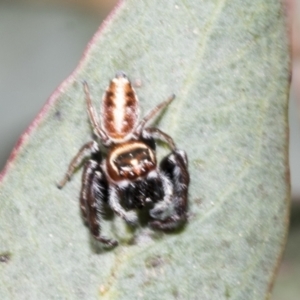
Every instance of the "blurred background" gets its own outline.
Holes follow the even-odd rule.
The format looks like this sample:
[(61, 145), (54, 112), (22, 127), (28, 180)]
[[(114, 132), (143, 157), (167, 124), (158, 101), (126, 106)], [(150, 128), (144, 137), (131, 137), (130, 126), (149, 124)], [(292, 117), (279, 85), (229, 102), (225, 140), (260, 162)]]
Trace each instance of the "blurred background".
[[(101, 22), (113, 7), (118, 0), (0, 0), (0, 142), (0, 171), (3, 167), (14, 145), (19, 137), (32, 121), (56, 87), (75, 69), (86, 45), (96, 31)], [(300, 0), (285, 0), (288, 14), (289, 32), (292, 43), (293, 71), (289, 116), (290, 120), (290, 159), (292, 190), (292, 208), (290, 234), (284, 258), (280, 268), (271, 300), (300, 300), (300, 294), (300, 143), (300, 4)]]

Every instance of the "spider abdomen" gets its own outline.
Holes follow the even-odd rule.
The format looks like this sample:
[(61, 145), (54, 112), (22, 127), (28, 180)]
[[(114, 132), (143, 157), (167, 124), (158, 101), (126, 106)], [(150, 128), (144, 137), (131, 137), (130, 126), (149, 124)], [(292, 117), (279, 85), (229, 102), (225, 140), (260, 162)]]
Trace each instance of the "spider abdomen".
[(103, 96), (102, 101), (102, 105), (101, 109), (102, 113), (102, 125), (104, 130), (109, 137), (116, 142), (120, 142), (126, 139), (132, 133), (135, 128), (137, 124), (139, 112), (138, 99), (134, 90), (132, 87), (130, 82), (124, 73), (119, 72), (113, 80), (111, 80), (110, 84)]

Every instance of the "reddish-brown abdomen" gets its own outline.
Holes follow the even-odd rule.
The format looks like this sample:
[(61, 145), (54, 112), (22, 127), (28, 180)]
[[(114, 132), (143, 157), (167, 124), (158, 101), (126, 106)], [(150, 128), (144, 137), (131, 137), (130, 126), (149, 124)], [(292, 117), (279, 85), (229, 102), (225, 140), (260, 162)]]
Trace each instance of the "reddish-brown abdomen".
[(124, 73), (120, 73), (111, 81), (109, 86), (104, 95), (102, 101), (101, 113), (102, 119), (102, 126), (104, 130), (111, 139), (115, 142), (121, 142), (127, 138), (132, 133), (134, 129), (137, 124), (139, 112), (138, 107), (138, 100), (134, 90), (131, 85), (131, 84)]

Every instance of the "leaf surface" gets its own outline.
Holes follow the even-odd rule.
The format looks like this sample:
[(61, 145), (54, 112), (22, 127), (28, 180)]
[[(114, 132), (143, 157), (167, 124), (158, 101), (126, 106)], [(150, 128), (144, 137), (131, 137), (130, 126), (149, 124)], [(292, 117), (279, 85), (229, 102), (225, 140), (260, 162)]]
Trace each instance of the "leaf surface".
[[(0, 264), (1, 276), (0, 299), (135, 299), (262, 299), (268, 297), (284, 245), (288, 220), (289, 192), (287, 149), (287, 104), (289, 84), (289, 60), (283, 8), (280, 1), (266, 0), (201, 1), (197, 0), (161, 1), (155, 0), (147, 1), (129, 0), (121, 2), (91, 41), (79, 66), (51, 97), (40, 114), (20, 140), (1, 176), (0, 191)], [(120, 244), (115, 250), (107, 251), (93, 241), (80, 216), (78, 201), (80, 186), (80, 171), (75, 174), (72, 181), (59, 191), (55, 185), (65, 173), (68, 163), (82, 145), (91, 139), (91, 130), (87, 116), (82, 85), (83, 79), (89, 83), (94, 103), (97, 107), (108, 83), (117, 70), (123, 70), (128, 74), (136, 88), (143, 114), (174, 92), (177, 96), (159, 120), (159, 127), (172, 136), (180, 149), (185, 149), (188, 155), (191, 180), (189, 195), (189, 221), (184, 230), (171, 234), (154, 232), (145, 225), (131, 232), (119, 218), (102, 221), (104, 235), (119, 239)], [(159, 150), (159, 157), (168, 151), (162, 146)]]

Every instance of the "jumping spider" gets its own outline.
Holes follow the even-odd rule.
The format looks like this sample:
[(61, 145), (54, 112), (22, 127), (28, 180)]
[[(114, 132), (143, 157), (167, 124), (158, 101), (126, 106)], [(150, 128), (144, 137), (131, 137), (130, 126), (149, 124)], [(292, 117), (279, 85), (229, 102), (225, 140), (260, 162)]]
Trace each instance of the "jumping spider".
[[(168, 105), (176, 97), (173, 95), (150, 111), (143, 119), (139, 121), (139, 111), (138, 98), (127, 77), (123, 72), (118, 72), (108, 87), (102, 99), (100, 122), (91, 101), (88, 85), (84, 81), (84, 88), (89, 118), (94, 132), (99, 141), (94, 140), (84, 145), (71, 162), (64, 178), (58, 185), (59, 189), (63, 187), (86, 156), (90, 157), (84, 164), (80, 197), (80, 206), (83, 217), (95, 239), (109, 246), (116, 246), (119, 242), (100, 235), (100, 219), (103, 208), (103, 203), (107, 203), (113, 211), (131, 225), (136, 225), (138, 218), (134, 209), (142, 209), (146, 204), (152, 206), (149, 212), (151, 219), (150, 224), (152, 228), (164, 230), (176, 228), (185, 223), (187, 218), (187, 197), (189, 181), (189, 174), (187, 168), (187, 157), (185, 152), (176, 148), (172, 138), (157, 128), (146, 127), (147, 122)], [(171, 153), (167, 156), (157, 165), (155, 150), (155, 139), (159, 139), (167, 143), (171, 149)], [(100, 142), (106, 150), (104, 159), (99, 147)]]

